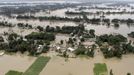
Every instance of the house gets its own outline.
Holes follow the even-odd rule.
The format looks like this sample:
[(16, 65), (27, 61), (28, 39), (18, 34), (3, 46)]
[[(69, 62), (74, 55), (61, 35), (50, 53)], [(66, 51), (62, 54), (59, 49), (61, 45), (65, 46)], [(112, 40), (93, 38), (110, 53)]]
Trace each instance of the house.
[(37, 48), (37, 53), (41, 53), (43, 50), (43, 45), (39, 45)]
[(75, 51), (75, 49), (74, 49), (70, 47), (66, 49), (71, 52)]
[(91, 48), (93, 44), (94, 46), (95, 42), (87, 41), (82, 43), (86, 48)]
[(2, 56), (6, 53), (2, 51), (1, 53), (0, 51), (0, 56)]

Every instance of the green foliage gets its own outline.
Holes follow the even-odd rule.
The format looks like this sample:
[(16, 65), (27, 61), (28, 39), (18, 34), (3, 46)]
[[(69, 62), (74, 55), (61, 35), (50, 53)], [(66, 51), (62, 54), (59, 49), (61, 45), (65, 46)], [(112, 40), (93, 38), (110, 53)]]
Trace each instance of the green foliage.
[(110, 71), (110, 75), (114, 75), (112, 69)]
[(37, 26), (37, 29), (40, 31), (44, 31), (44, 28), (40, 26)]
[(90, 29), (89, 31), (90, 35), (93, 35), (91, 36), (95, 37), (95, 30), (94, 29)]
[(4, 75), (22, 75), (24, 73), (20, 72), (11, 70), (9, 72)]
[(8, 48), (8, 44), (6, 43), (0, 43), (0, 50), (6, 50)]
[(14, 40), (20, 35), (15, 34), (17, 33), (11, 33), (13, 34), (9, 34), (8, 39), (9, 41)]
[(1, 35), (0, 38), (0, 42), (4, 42), (4, 39)]
[(51, 33), (47, 33), (39, 32), (34, 32), (24, 37), (27, 39), (40, 40), (46, 40), (51, 41), (55, 40), (55, 35)]
[(73, 44), (74, 42), (72, 38), (69, 38), (68, 42), (69, 44)]
[(18, 23), (17, 26), (21, 28), (26, 29), (27, 28), (28, 29), (32, 29), (33, 28), (32, 25), (22, 23)]
[(134, 53), (134, 47), (129, 43), (127, 44), (123, 44), (122, 47), (123, 49), (123, 53)]
[(110, 49), (107, 47), (105, 47), (101, 48), (101, 52), (102, 51), (105, 58), (107, 58), (116, 57), (121, 58), (123, 53), (122, 52), (122, 48), (121, 50), (120, 46), (116, 45), (115, 46), (114, 45), (112, 49)]
[(61, 39), (60, 44), (63, 44), (65, 42), (62, 40)]
[(75, 54), (78, 55), (85, 55), (85, 51), (87, 50), (84, 46), (80, 46), (75, 50)]
[(97, 41), (107, 42), (107, 43), (111, 45), (120, 44), (122, 42), (126, 42), (127, 40), (125, 37), (119, 34), (117, 35), (109, 35), (106, 34), (99, 36)]
[(93, 68), (94, 72), (94, 75), (108, 75), (107, 72), (108, 71), (107, 68), (106, 64), (96, 63), (94, 66), (94, 70)]
[(34, 63), (29, 67), (30, 68), (26, 70), (22, 75), (39, 75), (40, 73), (47, 64), (49, 62), (50, 58), (51, 57), (45, 57), (42, 56), (38, 57)]
[(128, 34), (128, 36), (134, 38), (134, 32), (132, 32)]
[(50, 50), (48, 49), (51, 48), (47, 45), (43, 47), (43, 51), (41, 52), (45, 53)]
[(127, 73), (127, 75), (131, 75), (131, 73)]
[(94, 49), (96, 48), (93, 48), (93, 45), (91, 49), (85, 48), (84, 46), (80, 46), (75, 50), (75, 54), (78, 55), (86, 55), (90, 57), (93, 57), (94, 55)]

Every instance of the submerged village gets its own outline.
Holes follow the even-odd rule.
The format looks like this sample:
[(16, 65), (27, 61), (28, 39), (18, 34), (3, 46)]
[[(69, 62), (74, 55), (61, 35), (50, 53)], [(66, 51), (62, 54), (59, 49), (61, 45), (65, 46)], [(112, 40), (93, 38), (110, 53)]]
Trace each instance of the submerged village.
[(38, 3), (32, 4), (24, 3), (20, 4), (14, 3), (10, 4), (2, 3), (0, 5), (0, 75), (134, 75), (134, 69), (133, 65), (134, 61), (134, 5), (128, 2), (124, 3), (120, 2), (120, 3), (77, 3), (47, 3)]

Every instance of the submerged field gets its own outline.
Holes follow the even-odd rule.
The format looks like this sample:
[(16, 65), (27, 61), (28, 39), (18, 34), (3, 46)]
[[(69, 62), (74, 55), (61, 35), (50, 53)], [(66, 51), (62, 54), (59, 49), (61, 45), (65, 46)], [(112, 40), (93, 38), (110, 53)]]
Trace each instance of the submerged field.
[(40, 56), (42, 57), (38, 57), (35, 61), (24, 73), (22, 72), (15, 71), (11, 70), (6, 73), (5, 75), (39, 75), (42, 70), (46, 65), (50, 59), (50, 57), (46, 57)]
[(93, 68), (94, 72), (94, 75), (108, 75), (107, 71), (107, 67), (106, 64), (102, 63), (104, 64), (98, 63), (97, 62), (94, 66), (94, 70)]
[[(40, 74), (41, 75), (64, 75), (62, 74), (67, 75), (84, 75), (82, 74), (87, 75), (95, 75), (94, 72), (94, 65), (97, 63), (106, 63), (101, 65), (103, 66), (99, 65), (99, 66), (103, 67), (104, 71), (103, 69), (103, 73), (105, 71), (108, 75), (111, 69), (113, 70), (113, 74), (118, 75), (125, 75), (129, 72), (133, 75), (134, 73), (133, 68), (134, 70), (134, 67), (132, 66), (134, 62), (133, 57), (134, 59), (134, 55), (126, 55), (122, 57), (122, 59), (113, 58), (109, 59), (105, 59), (102, 55), (97, 55), (93, 58), (88, 58), (90, 59), (84, 58), (69, 58), (68, 61), (65, 61), (65, 58), (60, 57), (56, 56), (52, 57), (48, 64), (47, 65), (42, 71)], [(125, 67), (127, 68), (122, 68)], [(97, 71), (99, 72), (98, 69)]]
[(49, 61), (50, 59), (50, 57), (45, 57), (41, 56), (43, 57), (38, 57), (36, 61), (21, 75), (39, 75), (39, 74)]
[[(132, 66), (134, 62), (133, 57), (134, 59), (134, 55), (125, 55), (121, 58), (123, 59), (112, 58), (110, 59), (106, 59), (100, 54), (96, 54), (94, 58), (82, 58), (84, 57), (76, 58), (70, 58), (66, 61), (64, 60), (66, 59), (58, 56), (53, 55), (55, 54), (50, 53), (50, 55), (48, 53), (47, 56), (49, 56), (52, 55), (50, 60), (44, 68), (44, 66), (40, 66), (42, 62), (38, 63), (40, 62), (37, 63), (37, 59), (36, 61), (35, 58), (30, 59), (25, 57), (26, 58), (22, 57), (18, 59), (17, 58), (20, 56), (14, 57), (13, 55), (11, 56), (6, 56), (6, 58), (4, 58), (4, 61), (0, 58), (0, 60), (2, 60), (0, 63), (2, 67), (0, 67), (0, 73), (1, 75), (5, 75), (8, 71), (12, 74), (6, 74), (9, 75), (16, 74), (20, 74), (20, 72), (22, 72), (29, 75), (34, 75), (38, 73), (40, 75), (71, 75), (83, 75), (81, 74), (88, 75), (94, 75), (94, 68), (96, 63), (106, 63), (101, 65), (103, 66), (100, 66), (104, 68), (103, 72), (105, 69), (106, 71), (106, 65), (108, 74), (112, 68), (114, 74), (117, 75), (125, 75), (129, 72), (133, 75), (134, 73), (133, 68), (134, 70), (134, 67)], [(43, 61), (43, 63), (47, 63), (45, 62), (48, 61), (43, 58), (45, 60), (40, 60), (38, 61)], [(28, 61), (28, 60), (32, 62), (30, 63), (26, 62), (26, 60)], [(11, 59), (14, 61), (10, 61), (10, 64), (9, 61), (9, 59)], [(13, 70), (16, 72), (10, 72), (11, 71), (9, 70)], [(17, 64), (17, 61), (21, 61), (19, 62)], [(5, 61), (8, 61), (8, 63), (6, 62)], [(35, 69), (40, 68), (37, 70)], [(101, 71), (96, 70), (99, 72)], [(47, 55), (45, 54), (44, 54), (45, 56)], [(15, 60), (16, 58), (18, 60)], [(43, 69), (42, 71), (40, 70)], [(5, 57), (4, 55), (3, 57)], [(49, 59), (48, 57), (47, 59)], [(22, 61), (23, 59), (23, 63)], [(13, 66), (13, 62), (14, 64)], [(30, 66), (31, 64), (31, 68)], [(2, 63), (3, 62), (5, 63)]]
[[(126, 6), (122, 7), (114, 6), (109, 6), (109, 7), (104, 4), (98, 4), (90, 6), (86, 5), (74, 6), (71, 7), (66, 4), (65, 6), (56, 3), (56, 6), (51, 6), (51, 2), (49, 7), (45, 10), (44, 6), (37, 5), (37, 7), (22, 7), (23, 10), (19, 10), (18, 11), (19, 7), (11, 8), (12, 9), (7, 8), (3, 8), (7, 14), (13, 13), (12, 8), (16, 12), (23, 12), (24, 9), (26, 13), (20, 14), (13, 14), (8, 16), (0, 15), (0, 41), (2, 41), (2, 37), (4, 42), (0, 42), (1, 51), (5, 52), (14, 52), (14, 55), (6, 55), (0, 56), (0, 75), (109, 75), (111, 69), (114, 75), (127, 75), (128, 72), (134, 75), (134, 66), (133, 68), (134, 62), (134, 48), (134, 38), (129, 38), (128, 35), (129, 33), (134, 32), (134, 7)], [(118, 34), (124, 36), (127, 41), (120, 41), (114, 36)], [(99, 36), (103, 34), (112, 34), (114, 35), (103, 37), (103, 41), (98, 40)], [(102, 53), (101, 48), (104, 45), (109, 47), (106, 47), (107, 52)], [(71, 11), (77, 14), (72, 15), (67, 15), (65, 11)], [(123, 43), (128, 43), (129, 41), (132, 46), (126, 46), (124, 50)], [(87, 15), (78, 13), (79, 12), (86, 12), (93, 13)], [(103, 58), (108, 52), (111, 57), (109, 58)], [(67, 58), (70, 54), (75, 55), (74, 58)], [(16, 33), (16, 36), (9, 37), (11, 33)], [(25, 15), (27, 16), (22, 16), (19, 20), (17, 15)], [(102, 46), (98, 46), (97, 41), (102, 43)], [(114, 23), (113, 20), (116, 20), (116, 18), (121, 20)], [(78, 56), (74, 50), (77, 50), (79, 55)], [(103, 20), (109, 20), (109, 22), (103, 22)], [(108, 49), (112, 47), (115, 48), (117, 47), (117, 49)], [(92, 50), (93, 45), (97, 47)], [(114, 14), (107, 14), (108, 11)], [(30, 56), (24, 54), (28, 52)], [(51, 10), (50, 7), (56, 7)], [(39, 54), (39, 57), (33, 57)], [(118, 58), (115, 58), (119, 55), (122, 55)], [(38, 12), (35, 13), (35, 10), (38, 10)], [(28, 10), (30, 8), (34, 8), (31, 10)], [(10, 25), (14, 25), (11, 28)], [(64, 52), (66, 53), (64, 58)], [(96, 21), (100, 20), (99, 23)], [(122, 23), (124, 20), (126, 22)], [(131, 22), (133, 24), (128, 24)], [(68, 49), (71, 48), (72, 51)], [(2, 12), (0, 9), (0, 13)], [(83, 19), (79, 18), (83, 17)], [(82, 46), (82, 48), (78, 48)], [(66, 52), (68, 50), (68, 54)], [(34, 13), (29, 12), (31, 11)], [(126, 21), (127, 20), (124, 19), (129, 19)], [(21, 53), (18, 52), (23, 52)]]
[(5, 55), (0, 57), (0, 62), (1, 60), (0, 65), (0, 75), (3, 75), (7, 73), (8, 71), (13, 70), (21, 72), (25, 72), (26, 69), (34, 62), (36, 58), (22, 55), (20, 54), (17, 54), (13, 55)]
[(4, 75), (22, 75), (24, 73), (20, 72), (11, 70), (9, 72)]

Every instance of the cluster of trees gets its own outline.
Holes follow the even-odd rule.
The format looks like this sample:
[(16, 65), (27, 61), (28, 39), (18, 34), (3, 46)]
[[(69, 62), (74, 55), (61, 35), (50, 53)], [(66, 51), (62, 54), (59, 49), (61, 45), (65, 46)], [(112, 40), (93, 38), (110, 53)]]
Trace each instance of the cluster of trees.
[(4, 39), (1, 35), (0, 38), (0, 42), (4, 42)]
[(45, 30), (47, 31), (45, 32), (52, 32), (61, 33), (68, 34), (73, 33), (75, 36), (75, 34), (79, 34), (83, 32), (84, 30), (85, 32), (85, 28), (84, 25), (81, 24), (77, 26), (68, 26), (58, 27), (60, 26), (53, 27), (47, 26)]
[(134, 20), (129, 18), (130, 19), (110, 19), (106, 18), (101, 20), (100, 18), (95, 18), (91, 19), (88, 19), (88, 23), (96, 24), (100, 24), (98, 23), (103, 22), (109, 25), (110, 25), (110, 23), (118, 24), (119, 23), (125, 23), (129, 25), (129, 24), (133, 24), (134, 22)]
[[(117, 14), (134, 14), (134, 12), (132, 10), (131, 12), (127, 11), (117, 11), (119, 12), (111, 11), (104, 12), (100, 11), (95, 11), (97, 12), (87, 12), (88, 14), (93, 15), (93, 14), (96, 15), (101, 15), (101, 13), (108, 15), (114, 14), (112, 15)], [(72, 14), (74, 13), (69, 13)], [(78, 13), (78, 15), (79, 15), (79, 14)]]
[(26, 36), (25, 37), (26, 40), (24, 40), (24, 38), (19, 35), (18, 35), (15, 33), (9, 34), (8, 37), (7, 41), (9, 42), (5, 43), (0, 43), (0, 49), (3, 50), (7, 51), (8, 52), (18, 52), (18, 51), (22, 53), (26, 52), (27, 51), (28, 51), (30, 55), (35, 55), (40, 54), (38, 52), (38, 48), (40, 44), (41, 46), (42, 44), (43, 48), (41, 52), (47, 52), (49, 49), (50, 41), (53, 41), (55, 39), (55, 35), (50, 33), (45, 33), (39, 32), (41, 33), (34, 33), (34, 32)]
[(0, 26), (7, 27), (14, 27), (14, 25), (5, 21), (1, 21), (3, 22), (0, 22)]
[[(5, 15), (9, 17), (13, 16), (10, 14), (22, 14), (29, 13), (34, 14), (40, 12), (40, 11), (53, 10), (61, 9), (69, 7), (74, 7), (78, 5), (79, 4), (74, 4), (66, 3), (68, 4), (55, 3), (57, 4), (52, 4), (54, 5), (50, 4), (45, 5), (43, 4), (32, 6), (28, 6), (24, 4), (24, 6), (21, 6), (16, 9), (16, 7), (15, 6), (11, 7), (3, 6), (5, 7), (0, 7), (1, 11), (0, 14)], [(13, 5), (19, 5), (22, 3), (19, 4), (13, 3)]]
[[(88, 23), (95, 24), (101, 24), (99, 23), (103, 22), (109, 25), (111, 24), (109, 23), (113, 23), (117, 25), (119, 23), (133, 24), (134, 22), (134, 20), (129, 18), (130, 19), (111, 19), (113, 20), (107, 19), (102, 19), (101, 21), (101, 18), (94, 18), (90, 19), (84, 14), (82, 14), (83, 18), (78, 17), (72, 18), (64, 17), (50, 16), (49, 17), (47, 16), (42, 17), (28, 16), (24, 15), (26, 16), (19, 15), (15, 18), (20, 19), (39, 19), (40, 21), (45, 20), (53, 20), (64, 21), (68, 21), (79, 22), (84, 21)], [(70, 12), (69, 11), (69, 13), (70, 13)], [(81, 13), (80, 12), (80, 14), (81, 14)]]
[(86, 55), (90, 57), (94, 57), (94, 52), (95, 46), (94, 45), (90, 48), (86, 48), (82, 45), (80, 46), (76, 49), (74, 53), (77, 55)]
[(134, 32), (132, 32), (128, 34), (128, 36), (134, 38)]
[(122, 50), (120, 46), (119, 45), (115, 45), (111, 48), (108, 47), (110, 46), (106, 47), (102, 47), (101, 50), (102, 51), (105, 58), (117, 57), (120, 58), (122, 57)]
[(109, 11), (104, 13), (108, 15), (111, 14), (134, 14), (134, 12), (133, 11), (129, 12), (124, 11), (118, 12), (113, 12)]
[(87, 15), (90, 13), (86, 12), (81, 11), (83, 12), (78, 12), (66, 11), (65, 14), (70, 15), (84, 15), (82, 14)]
[(122, 47), (124, 55), (125, 54), (130, 53), (134, 53), (134, 48), (131, 44), (131, 42), (127, 44), (123, 44)]
[(79, 17), (72, 18), (64, 17), (51, 16), (37, 17), (33, 16), (29, 16), (23, 15), (25, 16), (19, 15), (15, 18), (18, 19), (37, 19), (41, 21), (46, 20), (52, 20), (65, 21), (69, 21), (79, 22), (84, 19), (81, 18)]
[(119, 44), (123, 42), (127, 42), (127, 38), (119, 34), (115, 35), (117, 34), (114, 35), (110, 34), (111, 35), (105, 34), (103, 35), (102, 35), (98, 37), (97, 38), (97, 42), (101, 42), (102, 43), (106, 42), (110, 45), (114, 45)]
[(95, 38), (95, 30), (93, 29), (89, 29), (91, 30), (87, 30), (83, 33), (82, 37), (86, 39), (89, 38)]
[[(98, 37), (97, 36), (97, 40), (96, 43), (100, 46), (101, 50), (103, 53), (105, 58), (117, 57), (120, 58), (122, 57), (122, 54), (131, 53), (133, 53), (134, 51), (134, 47), (129, 43), (130, 44), (126, 44), (127, 40), (128, 39), (123, 36), (119, 34), (117, 35), (109, 35), (105, 34), (103, 35), (102, 35)], [(107, 45), (104, 45), (104, 43), (107, 43)]]
[(40, 32), (34, 32), (30, 34), (25, 36), (26, 39), (31, 40), (29, 39), (36, 40), (40, 40), (53, 41), (55, 40), (55, 35), (52, 33)]
[(119, 23), (120, 21), (120, 23), (133, 24), (134, 22), (134, 20), (129, 18), (130, 19), (112, 19), (111, 22), (114, 23)]
[(116, 57), (121, 58), (123, 54), (134, 53), (134, 47), (129, 43), (127, 44), (117, 45), (113, 45), (111, 49), (110, 46), (102, 47), (101, 50), (103, 53), (105, 58), (107, 58)]
[(23, 28), (26, 29), (24, 28), (31, 29), (33, 28), (32, 25), (22, 23), (18, 23), (17, 26), (21, 28)]

